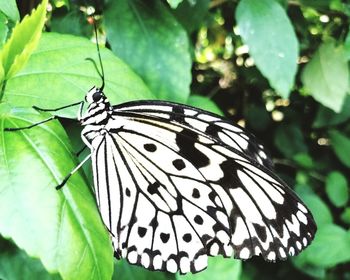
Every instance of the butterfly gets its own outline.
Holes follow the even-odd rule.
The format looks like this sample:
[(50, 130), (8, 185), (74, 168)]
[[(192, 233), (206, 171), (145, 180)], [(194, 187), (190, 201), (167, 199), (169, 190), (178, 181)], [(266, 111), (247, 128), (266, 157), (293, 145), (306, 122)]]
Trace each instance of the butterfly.
[(282, 260), (297, 254), (310, 244), (316, 232), (316, 225), (310, 211), (291, 189), (272, 172), (272, 164), (264, 149), (250, 133), (217, 115), (189, 106), (163, 101), (133, 101), (112, 107), (101, 88), (94, 87), (85, 95), (88, 106), (85, 115), (80, 112), (78, 119), (83, 127), (81, 136), (85, 144), (90, 148), (96, 199), (104, 223), (110, 233), (117, 258), (125, 258), (129, 263), (142, 266), (146, 269), (185, 273), (189, 272), (196, 273), (206, 268), (208, 256), (220, 256), (247, 259), (258, 254), (268, 261)]

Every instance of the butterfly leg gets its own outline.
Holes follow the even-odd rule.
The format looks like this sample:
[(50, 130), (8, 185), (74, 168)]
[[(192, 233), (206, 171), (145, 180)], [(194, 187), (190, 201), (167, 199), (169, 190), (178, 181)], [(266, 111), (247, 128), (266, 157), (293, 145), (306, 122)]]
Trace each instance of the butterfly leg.
[(72, 107), (77, 105), (81, 105), (83, 102), (84, 101), (81, 101), (74, 103), (60, 107), (51, 109), (36, 107), (38, 106), (32, 106), (33, 109), (40, 111), (49, 112), (53, 112), (61, 110), (67, 108)]
[(28, 126), (22, 127), (6, 128), (4, 128), (4, 131), (16, 131), (20, 130), (29, 129), (31, 128), (47, 122), (48, 122), (57, 118), (57, 116), (52, 116), (44, 120), (33, 124)]
[(85, 162), (89, 159), (91, 155), (89, 154), (86, 158), (75, 167), (63, 180), (57, 187), (56, 185), (56, 190), (58, 190), (62, 188), (66, 183), (71, 176), (82, 167)]

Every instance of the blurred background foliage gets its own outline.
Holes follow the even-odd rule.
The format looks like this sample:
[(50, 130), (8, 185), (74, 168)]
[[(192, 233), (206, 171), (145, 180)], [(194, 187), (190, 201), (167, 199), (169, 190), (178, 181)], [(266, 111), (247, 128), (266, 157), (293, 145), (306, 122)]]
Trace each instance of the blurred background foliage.
[[(276, 172), (300, 195), (313, 212), (318, 225), (317, 238), (306, 251), (286, 262), (267, 263), (257, 257), (244, 262), (219, 258), (211, 259), (207, 271), (198, 274), (182, 276), (150, 271), (128, 265), (125, 261), (115, 262), (113, 279), (297, 279), (350, 279), (350, 232), (349, 179), (350, 157), (350, 108), (349, 85), (350, 34), (349, 30), (350, 4), (345, 0), (175, 0), (160, 1), (122, 0), (87, 1), (81, 0), (50, 0), (46, 11), (45, 34), (27, 64), (13, 70), (2, 54), (4, 73), (1, 101), (12, 107), (30, 107), (35, 104), (50, 107), (68, 104), (81, 99), (84, 93), (95, 84), (99, 85), (99, 78), (92, 67), (87, 75), (86, 64), (71, 68), (63, 68), (67, 63), (78, 64), (88, 56), (96, 56), (94, 45), (89, 46), (82, 38), (94, 39), (90, 13), (96, 13), (99, 43), (112, 51), (114, 55), (104, 50), (103, 54), (107, 83), (106, 93), (115, 104), (128, 100), (156, 98), (191, 104), (226, 116), (254, 133), (266, 147), (274, 160)], [(0, 279), (74, 279), (66, 268), (72, 264), (65, 261), (75, 249), (66, 244), (67, 250), (55, 256), (56, 267), (46, 257), (48, 247), (39, 253), (27, 243), (26, 236), (32, 235), (31, 230), (19, 225), (15, 234), (5, 230), (18, 220), (6, 214), (7, 205), (19, 204), (16, 193), (0, 205), (1, 213), (0, 233), (7, 238), (0, 238)], [(14, 24), (37, 6), (39, 1), (11, 1), (0, 1), (0, 43), (2, 47), (13, 32)], [(68, 144), (72, 151), (77, 151), (81, 145), (78, 125), (70, 119), (76, 114), (74, 110), (62, 115), (61, 123), (69, 136)], [(34, 21), (27, 24), (12, 47), (18, 46), (25, 32), (31, 32)], [(89, 274), (91, 279), (107, 279), (111, 271)], [(86, 166), (81, 176), (91, 185), (90, 167)], [(37, 207), (35, 211), (42, 211), (38, 202), (25, 208), (31, 220), (32, 207)], [(48, 213), (40, 223), (54, 223)], [(33, 118), (22, 113), (20, 118), (16, 115), (16, 121)], [(30, 226), (38, 228), (40, 222), (34, 219)], [(12, 115), (5, 114), (12, 124), (16, 123)], [(45, 76), (51, 71), (56, 75), (52, 79)], [(80, 214), (82, 210), (78, 207), (72, 212)], [(30, 73), (39, 74), (30, 81)], [(49, 144), (54, 140), (48, 134)], [(79, 268), (90, 270), (88, 265)], [(26, 199), (30, 199), (33, 194), (29, 193)], [(60, 128), (50, 127), (56, 132)], [(15, 65), (19, 61), (10, 60)]]

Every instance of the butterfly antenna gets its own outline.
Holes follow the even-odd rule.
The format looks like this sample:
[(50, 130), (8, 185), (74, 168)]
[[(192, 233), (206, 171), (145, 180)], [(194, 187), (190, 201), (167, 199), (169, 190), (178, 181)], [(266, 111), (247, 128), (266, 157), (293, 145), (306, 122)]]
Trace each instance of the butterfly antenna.
[(105, 85), (104, 70), (102, 62), (98, 40), (97, 29), (95, 17), (96, 16), (92, 15), (94, 29), (96, 44), (99, 61), (101, 70), (101, 72), (97, 66), (95, 61), (91, 58), (86, 58), (86, 60), (91, 61), (93, 64), (98, 74), (102, 80), (102, 84), (100, 88), (101, 91), (103, 91)]

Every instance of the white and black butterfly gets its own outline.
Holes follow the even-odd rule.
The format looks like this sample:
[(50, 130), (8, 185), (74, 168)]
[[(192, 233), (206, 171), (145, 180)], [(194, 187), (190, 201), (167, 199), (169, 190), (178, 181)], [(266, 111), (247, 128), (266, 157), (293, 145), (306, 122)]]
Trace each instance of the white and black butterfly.
[(83, 127), (82, 138), (91, 151), (96, 199), (104, 222), (112, 237), (116, 258), (127, 258), (129, 263), (140, 265), (148, 269), (183, 273), (200, 271), (206, 268), (208, 256), (220, 255), (242, 259), (247, 259), (255, 255), (262, 255), (265, 260), (285, 259), (289, 255), (295, 255), (309, 245), (315, 234), (316, 226), (310, 212), (290, 188), (271, 172), (271, 163), (263, 149), (249, 133), (216, 115), (188, 106), (162, 101), (136, 101), (115, 106), (111, 106), (101, 89), (93, 87), (85, 97), (89, 105), (86, 113), (78, 117)]
[[(139, 265), (149, 269), (183, 273), (200, 271), (206, 268), (208, 256), (221, 255), (245, 260), (258, 254), (268, 261), (282, 260), (297, 254), (310, 244), (316, 232), (316, 225), (310, 211), (289, 187), (273, 173), (271, 161), (253, 135), (217, 115), (189, 106), (162, 101), (137, 101), (111, 106), (103, 91), (104, 82), (100, 88), (94, 87), (86, 94), (87, 111), (82, 115), (84, 101), (49, 111), (55, 111), (80, 104), (78, 119), (83, 127), (81, 137), (92, 153), (69, 174), (57, 188), (61, 188), (72, 174), (91, 157), (96, 199), (104, 223), (110, 233), (117, 258), (126, 258), (129, 263)], [(101, 62), (102, 73), (98, 72), (104, 81), (103, 67)], [(54, 118), (54, 117), (28, 127), (29, 128)], [(13, 131), (25, 128), (8, 129)]]

